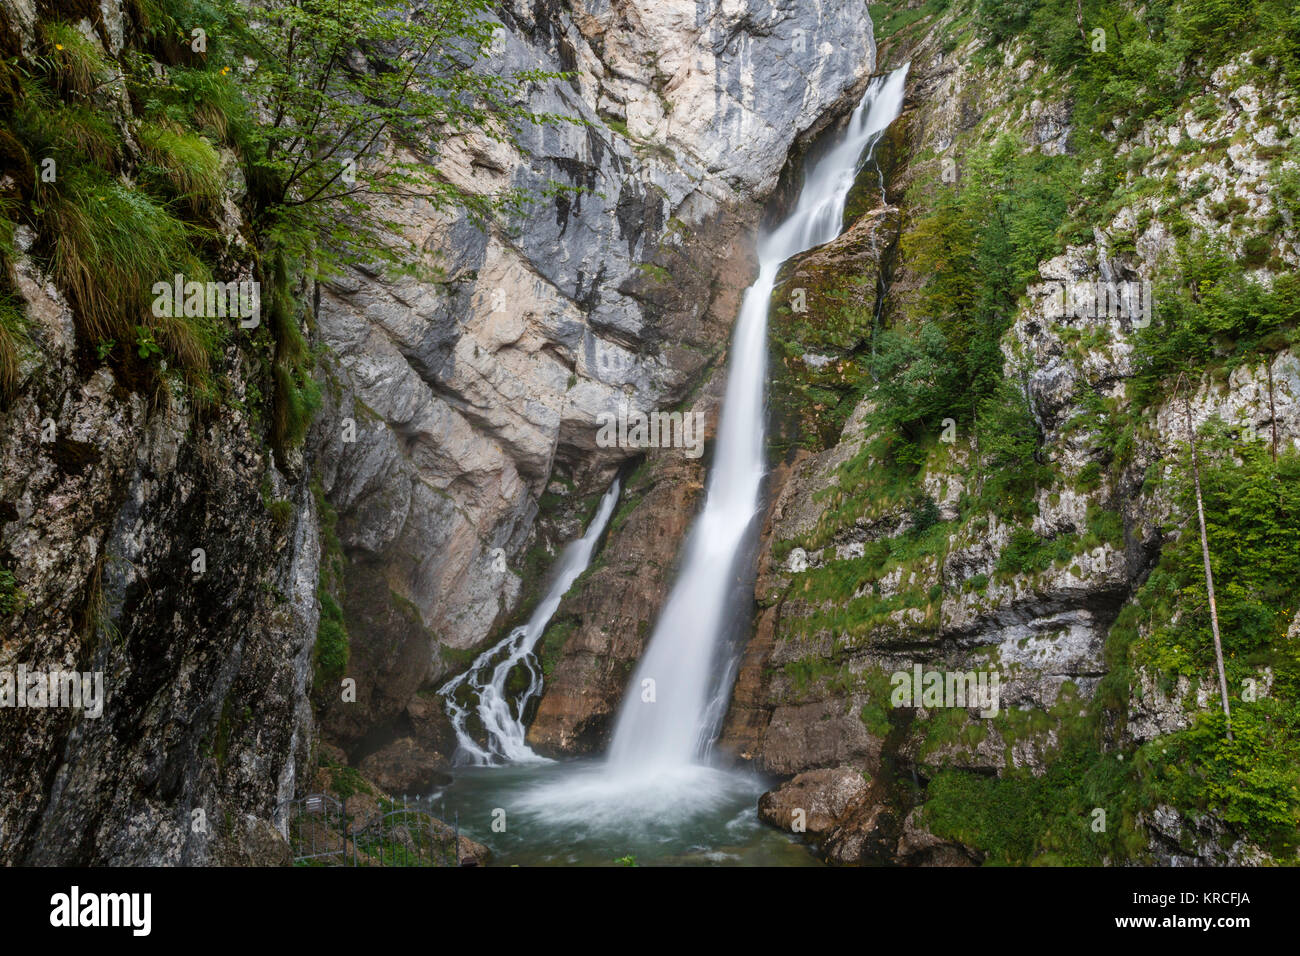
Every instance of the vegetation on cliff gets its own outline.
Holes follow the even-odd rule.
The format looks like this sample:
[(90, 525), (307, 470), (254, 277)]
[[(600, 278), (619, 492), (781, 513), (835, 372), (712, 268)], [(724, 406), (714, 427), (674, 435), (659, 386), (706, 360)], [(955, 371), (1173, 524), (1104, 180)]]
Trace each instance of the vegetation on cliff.
[[(1300, 76), (1300, 12), (1287, 2), (1087, 2), (1077, 5), (1023, 0), (975, 0), (893, 12), (886, 33), (974, 54), (971, 69), (995, 87), (996, 110), (960, 127), (941, 155), (955, 159), (946, 176), (933, 142), (908, 144), (908, 182), (897, 256), (882, 309), (864, 296), (848, 325), (865, 331), (856, 345), (861, 420), (848, 419), (831, 485), (811, 495), (822, 505), (815, 526), (772, 547), (782, 563), (798, 548), (821, 557), (763, 600), (782, 609), (778, 634), (805, 647), (780, 669), (794, 701), (857, 693), (869, 732), (898, 746), (924, 771), (913, 798), (932, 833), (975, 849), (989, 862), (1099, 863), (1151, 859), (1160, 808), (1174, 807), (1184, 820), (1182, 834), (1159, 836), (1193, 855), (1238, 840), (1289, 860), (1300, 843), (1300, 707), (1297, 696), (1300, 533), (1295, 450), (1213, 415), (1196, 436), (1234, 728), (1228, 741), (1218, 700), (1206, 587), (1182, 419), (1169, 416), (1180, 372), (1211, 386), (1260, 369), (1300, 342), (1300, 292), (1294, 270), (1297, 152), (1293, 91)], [(989, 612), (1058, 578), (1095, 588), (1106, 629), (1104, 677), (1084, 698), (1068, 680), (1052, 706), (1029, 706), (980, 721), (941, 711), (916, 718), (873, 703), (884, 675), (854, 648), (873, 648), (872, 661), (907, 652), (962, 654), (938, 641), (954, 615)], [(1129, 269), (1154, 263), (1151, 325), (1123, 330), (1123, 341), (1063, 324), (1051, 330), (1080, 374), (1065, 421), (1046, 421), (1029, 381), (1037, 369), (1018, 326), (1043, 262), (1101, 241), (1091, 252)], [(1259, 102), (1261, 122), (1275, 122), (1278, 138), (1164, 136), (1185, 115), (1206, 126), (1221, 114), (1223, 75)], [(1201, 202), (1218, 184), (1204, 172), (1231, 150), (1236, 162), (1261, 164), (1274, 201), (1261, 212), (1225, 188), (1218, 204)], [(1173, 700), (1182, 729), (1132, 737), (1124, 727), (1155, 690)], [(1121, 594), (1090, 559), (1100, 552), (1151, 562)], [(857, 292), (862, 274), (831, 270), (818, 273), (818, 302), (834, 303)], [(777, 375), (777, 408), (820, 400), (806, 381)], [(1061, 531), (1058, 502), (1086, 498), (1086, 518)], [(777, 347), (796, 357), (818, 343), (797, 328)], [(1096, 358), (1114, 347), (1131, 369), (1118, 382)], [(1143, 554), (1141, 521), (1158, 514), (1154, 553)], [(1148, 228), (1162, 225), (1169, 254), (1152, 257)], [(996, 533), (995, 561), (982, 572), (975, 557)], [(1057, 103), (1056, 128), (1031, 123)], [(961, 769), (972, 764), (996, 768), (996, 777)], [(804, 446), (818, 452), (835, 444), (822, 437)], [(1092, 827), (1098, 807), (1108, 814), (1105, 828)]]

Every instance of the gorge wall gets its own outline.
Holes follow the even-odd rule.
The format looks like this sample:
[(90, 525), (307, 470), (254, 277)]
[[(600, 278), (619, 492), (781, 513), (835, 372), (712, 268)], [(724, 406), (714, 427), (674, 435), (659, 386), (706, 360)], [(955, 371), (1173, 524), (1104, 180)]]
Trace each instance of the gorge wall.
[[(685, 2), (507, 4), (497, 54), (484, 68), (564, 70), (573, 78), (538, 87), (529, 106), (582, 122), (523, 131), (521, 153), (479, 137), (447, 142), (439, 162), (455, 181), (477, 192), (516, 186), (536, 197), (525, 217), (488, 233), (420, 207), (394, 209), (444, 271), (441, 281), (396, 283), (360, 272), (324, 287), (320, 306), (321, 337), (337, 358), (318, 451), (325, 494), (337, 512), (348, 581), (342, 600), (352, 642), (359, 703), (330, 705), (325, 726), (358, 760), (371, 756), (367, 732), (388, 726), (393, 754), (423, 748), (428, 767), (443, 762), (448, 741), (427, 696), (528, 605), (549, 560), (635, 450), (597, 447), (596, 415), (624, 404), (646, 411), (698, 405), (716, 426), (710, 381), (752, 271), (752, 241), (765, 198), (775, 189), (788, 153), (854, 104), (872, 66), (871, 27), (862, 2), (733, 4)], [(550, 687), (532, 733), (543, 747), (599, 740), (584, 728), (615, 703), (662, 590), (702, 473), (699, 462), (664, 457), (627, 492), (637, 497), (652, 480), (653, 498), (633, 510), (625, 506), (613, 533), (639, 536), (634, 589), (601, 584), (574, 590), (595, 603), (560, 655), (551, 636)], [(356, 422), (356, 443), (342, 441), (344, 419)]]
[[(449, 137), (428, 157), (451, 180), (483, 195), (510, 185), (528, 193), (530, 206), (490, 231), (417, 202), (386, 210), (424, 249), (437, 281), (405, 281), (360, 268), (328, 283), (295, 287), (296, 321), (316, 349), (321, 407), (301, 448), (277, 448), (263, 407), (277, 345), (257, 329), (210, 359), (219, 401), (198, 400), (147, 348), (88, 333), (81, 306), (52, 268), (54, 239), (33, 196), (26, 132), (4, 142), (3, 196), (20, 204), (4, 262), (25, 335), (0, 421), (0, 551), (5, 665), (104, 671), (107, 701), (98, 722), (56, 711), (3, 711), (3, 862), (128, 863), (283, 862), (282, 804), (313, 779), (318, 764), (355, 765), (393, 791), (425, 784), (445, 768), (451, 742), (434, 689), (530, 603), (554, 550), (579, 527), (592, 501), (633, 452), (596, 447), (595, 414), (624, 402), (649, 411), (694, 401), (717, 364), (751, 269), (753, 230), (788, 156), (856, 101), (872, 64), (871, 26), (863, 2), (690, 2), (506, 2), (490, 70), (550, 69), (572, 78), (533, 86), (528, 108), (577, 121), (521, 130), (520, 151), (479, 136)], [(90, 100), (111, 126), (112, 153), (86, 175), (115, 177), (125, 201), (154, 203), (140, 130), (156, 120), (133, 84), (193, 62), (165, 33), (191, 26), (162, 17), (174, 4), (39, 4), (5, 3), (0, 32), (6, 54), (49, 67), (63, 110)], [(222, 132), (194, 113), (180, 131), (218, 142), (220, 184), (211, 221), (222, 280), (258, 275), (259, 248), (240, 212), (247, 186)], [(337, 638), (341, 623), (356, 703), (340, 700), (336, 662), (322, 671), (318, 632)], [(701, 470), (690, 462), (656, 493), (686, 502)], [(657, 529), (666, 566), (682, 529)], [(84, 93), (72, 87), (83, 62), (95, 84)], [(583, 665), (567, 660), (556, 682)]]
[[(700, 505), (709, 456), (598, 446), (596, 416), (619, 408), (703, 411), (711, 438), (723, 393), (727, 339), (754, 271), (754, 237), (765, 217), (791, 198), (805, 152), (850, 112), (872, 75), (910, 62), (905, 108), (859, 176), (840, 238), (785, 265), (771, 308), (770, 463), (753, 621), (718, 748), (774, 779), (758, 813), (783, 829), (803, 810), (816, 852), (835, 863), (1250, 863), (1295, 857), (1300, 678), (1300, 362), (1296, 352), (1300, 126), (1293, 55), (1264, 29), (1211, 32), (1179, 3), (1086, 5), (1107, 44), (1051, 4), (930, 0), (871, 5), (852, 0), (504, 0), (494, 54), (476, 69), (565, 71), (528, 89), (528, 109), (568, 120), (521, 129), (518, 149), (478, 134), (446, 135), (419, 158), (471, 193), (523, 190), (526, 207), (488, 229), (422, 202), (390, 203), (383, 213), (422, 249), (432, 276), (398, 277), (375, 266), (286, 289), (320, 403), (302, 442), (283, 442), (270, 408), (285, 329), (219, 336), (198, 375), (131, 319), (102, 335), (32, 171), (43, 154), (24, 107), (43, 95), (91, 134), (58, 162), (93, 184), (76, 201), (195, 214), (220, 279), (262, 275), (261, 238), (242, 214), (249, 189), (229, 141), (190, 104), (179, 131), (210, 139), (220, 183), (201, 210), (157, 183), (154, 104), (137, 87), (188, 63), (141, 2), (6, 2), (0, 9), (2, 63), (0, 102), (15, 119), (0, 132), (0, 347), (22, 323), (12, 371), (0, 360), (0, 665), (104, 672), (104, 716), (0, 708), (0, 864), (287, 863), (285, 802), (332, 774), (412, 793), (446, 778), (454, 742), (436, 689), (530, 611), (559, 547), (578, 535), (616, 473), (624, 489), (601, 550), (561, 603), (538, 649), (546, 682), (527, 739), (545, 755), (598, 753), (670, 583), (685, 532)], [(1000, 674), (999, 707), (897, 705), (893, 675), (911, 670)], [(1237, 738), (1224, 742), (1189, 466), (1196, 436)], [(1151, 282), (1156, 316), (1061, 315), (1052, 290), (1086, 282)], [(1273, 0), (1249, 0), (1241, 9), (1265, 24)]]
[[(3, 570), (0, 665), (103, 673), (103, 713), (95, 719), (65, 709), (3, 708), (0, 717), (0, 863), (130, 865), (288, 862), (288, 845), (276, 827), (277, 805), (293, 795), (310, 760), (314, 726), (308, 698), (317, 625), (318, 540), (310, 464), (294, 473), (279, 466), (251, 396), (269, 390), (263, 338), (246, 354), (233, 342), (212, 359), (213, 373), (228, 384), (226, 401), (199, 404), (177, 379), (133, 361), (134, 347), (95, 349), (63, 287), (38, 265), (52, 238), (19, 221), (4, 251), (6, 277), (26, 316), (27, 341), (0, 416), (0, 566)], [(106, 2), (82, 18), (67, 18), (84, 48), (98, 76), (92, 102), (120, 136), (115, 161), (124, 175), (140, 152), (138, 120), (117, 63), (139, 43), (137, 25), (119, 4)], [(49, 25), (67, 12), (18, 2), (4, 6), (0, 35), (7, 56), (35, 57), (52, 45)], [(232, 276), (248, 277), (254, 256), (230, 196), (238, 195), (234, 162), (225, 152), (220, 167), (229, 191), (212, 227)], [(9, 134), (0, 185), (7, 215), (31, 198), (31, 162)], [(59, 166), (70, 179), (76, 158), (59, 154)]]

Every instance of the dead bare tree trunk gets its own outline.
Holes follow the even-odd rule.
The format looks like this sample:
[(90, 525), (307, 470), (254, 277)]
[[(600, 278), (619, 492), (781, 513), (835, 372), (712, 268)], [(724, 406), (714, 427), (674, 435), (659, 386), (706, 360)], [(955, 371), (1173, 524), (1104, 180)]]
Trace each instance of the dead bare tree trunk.
[(1277, 438), (1276, 415), (1274, 401), (1274, 391), (1272, 367), (1271, 357), (1266, 363), (1268, 378), (1272, 448), (1272, 460), (1276, 464), (1277, 456)]
[(1191, 415), (1189, 398), (1184, 391), (1183, 400), (1191, 453), (1197, 514), (1211, 620), (1215, 652), (1228, 740), (1233, 740), (1228, 693), (1210, 558), (1199, 472), (1199, 459), (1195, 433)]

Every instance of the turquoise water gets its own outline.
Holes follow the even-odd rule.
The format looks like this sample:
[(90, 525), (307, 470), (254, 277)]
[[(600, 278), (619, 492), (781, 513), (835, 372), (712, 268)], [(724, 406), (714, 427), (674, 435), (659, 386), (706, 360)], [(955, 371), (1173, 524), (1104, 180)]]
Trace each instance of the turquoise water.
[(637, 778), (612, 775), (603, 761), (576, 760), (495, 767), (458, 767), (453, 783), (430, 796), (432, 809), (450, 823), (458, 813), (461, 831), (493, 850), (491, 865), (615, 865), (630, 856), (639, 865), (739, 866), (821, 866), (805, 843), (758, 821), (756, 800), (771, 784), (751, 773), (694, 766), (676, 773)]

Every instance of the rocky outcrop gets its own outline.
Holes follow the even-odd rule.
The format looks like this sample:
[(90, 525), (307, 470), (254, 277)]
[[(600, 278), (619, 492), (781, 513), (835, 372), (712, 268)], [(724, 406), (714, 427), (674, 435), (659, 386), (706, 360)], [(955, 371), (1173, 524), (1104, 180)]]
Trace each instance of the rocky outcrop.
[(451, 763), (439, 754), (427, 751), (414, 739), (404, 736), (369, 755), (362, 761), (359, 768), (364, 775), (384, 790), (394, 793), (426, 793), (436, 786), (450, 782), (451, 777), (446, 773)]
[(796, 832), (806, 832), (814, 838), (825, 837), (852, 804), (859, 801), (865, 794), (868, 786), (861, 773), (850, 768), (836, 768), (810, 771), (796, 776), (778, 789), (764, 794), (759, 802), (758, 811), (760, 818), (780, 828)]
[[(395, 721), (416, 685), (437, 686), (499, 627), (538, 584), (526, 552), (557, 547), (538, 526), (538, 500), (554, 477), (575, 483), (582, 496), (603, 488), (634, 450), (596, 446), (596, 414), (626, 404), (649, 411), (688, 402), (715, 364), (752, 273), (752, 238), (762, 202), (775, 186), (790, 150), (853, 104), (872, 64), (870, 24), (862, 0), (839, 0), (819, 5), (632, 2), (614, 5), (577, 1), (503, 5), (498, 43), (486, 70), (563, 69), (571, 78), (534, 85), (528, 107), (581, 121), (520, 130), (520, 151), (476, 137), (449, 136), (440, 148), (439, 166), (455, 183), (484, 194), (508, 186), (531, 193), (532, 207), (519, 220), (480, 232), (464, 218), (412, 205), (391, 212), (441, 271), (438, 281), (408, 281), (357, 271), (325, 286), (320, 305), (321, 336), (339, 358), (318, 451), (325, 494), (340, 514), (339, 533), (359, 593), (344, 606), (361, 641), (374, 632), (382, 651), (358, 650), (352, 670), (365, 711), (327, 717), (330, 734), (353, 747), (364, 730)], [(636, 657), (636, 636), (623, 655), (610, 652), (611, 639), (583, 631), (549, 680), (537, 733), (563, 748), (591, 735), (577, 726), (613, 707), (621, 690), (618, 660)], [(600, 627), (612, 636), (614, 619), (648, 620), (663, 582), (648, 574), (625, 610), (604, 616)], [(655, 527), (653, 559), (666, 571), (682, 528), (658, 514), (628, 523)], [(674, 511), (690, 507), (699, 469), (681, 462), (670, 469), (682, 487), (655, 492)]]

